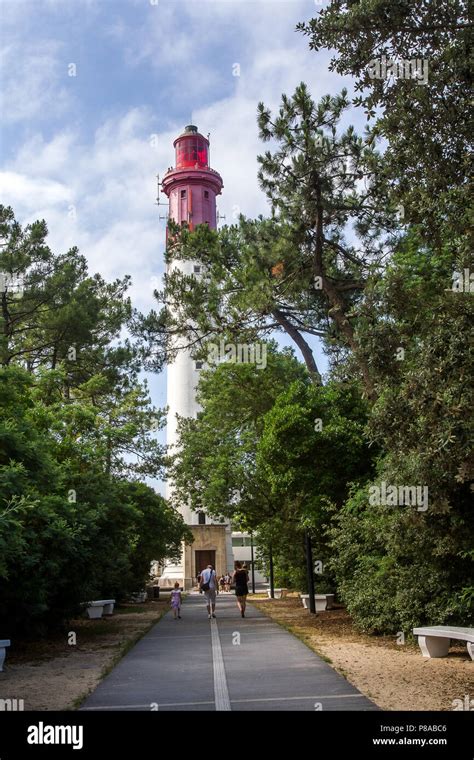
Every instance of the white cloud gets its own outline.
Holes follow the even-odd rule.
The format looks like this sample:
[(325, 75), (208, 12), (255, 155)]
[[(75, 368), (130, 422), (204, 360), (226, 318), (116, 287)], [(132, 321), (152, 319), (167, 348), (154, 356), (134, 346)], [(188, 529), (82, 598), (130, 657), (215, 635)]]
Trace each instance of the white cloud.
[(43, 205), (47, 209), (70, 201), (71, 197), (71, 192), (69, 188), (62, 183), (46, 178), (36, 178), (15, 172), (9, 171), (1, 173), (0, 178), (1, 182), (0, 189), (3, 198), (7, 198), (10, 205), (19, 206), (27, 208), (33, 205), (37, 208), (38, 204)]
[(33, 119), (37, 121), (50, 119), (64, 114), (72, 106), (73, 96), (68, 83), (68, 75), (67, 64), (62, 61), (59, 54), (61, 46), (56, 41), (44, 40), (46, 41), (13, 43), (3, 46), (0, 59), (0, 70), (2, 113), (4, 123), (24, 122)]
[(45, 217), (50, 231), (50, 246), (59, 251), (76, 244), (87, 258), (93, 271), (99, 271), (108, 279), (130, 273), (135, 281), (134, 290), (142, 308), (150, 308), (152, 301), (151, 277), (163, 270), (162, 253), (164, 242), (164, 222), (159, 220), (155, 201), (157, 167), (169, 162), (170, 141), (159, 141), (155, 151), (150, 144), (150, 115), (132, 109), (120, 121), (110, 120), (97, 129), (93, 145), (83, 145), (78, 136), (68, 132), (57, 134), (48, 142), (38, 134), (25, 144), (14, 161), (10, 162), (1, 176), (3, 202), (12, 205), (18, 218), (24, 223)]
[(31, 177), (64, 177), (68, 170), (74, 143), (78, 134), (67, 129), (53, 136), (50, 141), (45, 141), (42, 135), (38, 133), (33, 135), (26, 141), (21, 146), (16, 155), (14, 165), (22, 168)]

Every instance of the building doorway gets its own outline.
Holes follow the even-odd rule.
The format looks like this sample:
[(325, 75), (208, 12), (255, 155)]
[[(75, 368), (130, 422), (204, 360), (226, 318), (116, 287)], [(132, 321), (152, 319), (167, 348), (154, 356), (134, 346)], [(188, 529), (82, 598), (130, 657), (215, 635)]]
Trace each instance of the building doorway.
[(194, 572), (195, 577), (204, 569), (210, 564), (215, 568), (215, 560), (216, 550), (197, 550), (194, 552), (195, 558), (195, 574)]

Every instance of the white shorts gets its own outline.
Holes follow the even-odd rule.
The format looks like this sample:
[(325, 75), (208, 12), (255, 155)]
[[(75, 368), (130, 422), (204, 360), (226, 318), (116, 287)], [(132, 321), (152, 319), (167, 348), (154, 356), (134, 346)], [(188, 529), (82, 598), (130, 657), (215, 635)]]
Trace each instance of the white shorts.
[(216, 602), (216, 590), (214, 589), (210, 589), (208, 590), (203, 592), (206, 600), (206, 605), (215, 604)]

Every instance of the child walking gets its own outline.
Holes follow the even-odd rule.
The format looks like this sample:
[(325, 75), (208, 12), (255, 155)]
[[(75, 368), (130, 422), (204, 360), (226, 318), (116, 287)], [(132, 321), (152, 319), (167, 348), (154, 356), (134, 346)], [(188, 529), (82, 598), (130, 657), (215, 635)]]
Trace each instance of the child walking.
[(170, 600), (171, 607), (173, 610), (174, 615), (174, 619), (181, 618), (180, 612), (182, 599), (181, 595), (180, 586), (177, 580), (174, 585), (174, 589), (171, 593)]

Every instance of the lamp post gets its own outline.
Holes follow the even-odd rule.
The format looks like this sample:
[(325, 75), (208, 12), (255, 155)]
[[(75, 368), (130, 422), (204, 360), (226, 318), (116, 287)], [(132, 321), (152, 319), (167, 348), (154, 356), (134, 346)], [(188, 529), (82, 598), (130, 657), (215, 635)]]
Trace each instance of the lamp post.
[(270, 596), (273, 600), (275, 598), (274, 593), (274, 579), (273, 556), (272, 547), (270, 543), (269, 548), (269, 556), (270, 588)]
[(310, 534), (308, 529), (306, 529), (305, 534), (306, 559), (307, 571), (307, 578), (309, 598), (309, 605), (310, 613), (314, 614), (316, 613), (315, 600), (314, 577), (313, 572), (312, 547)]
[(252, 593), (255, 594), (255, 578), (254, 557), (254, 550), (253, 537), (253, 533), (252, 531), (250, 535), (251, 545), (251, 562), (252, 584)]

